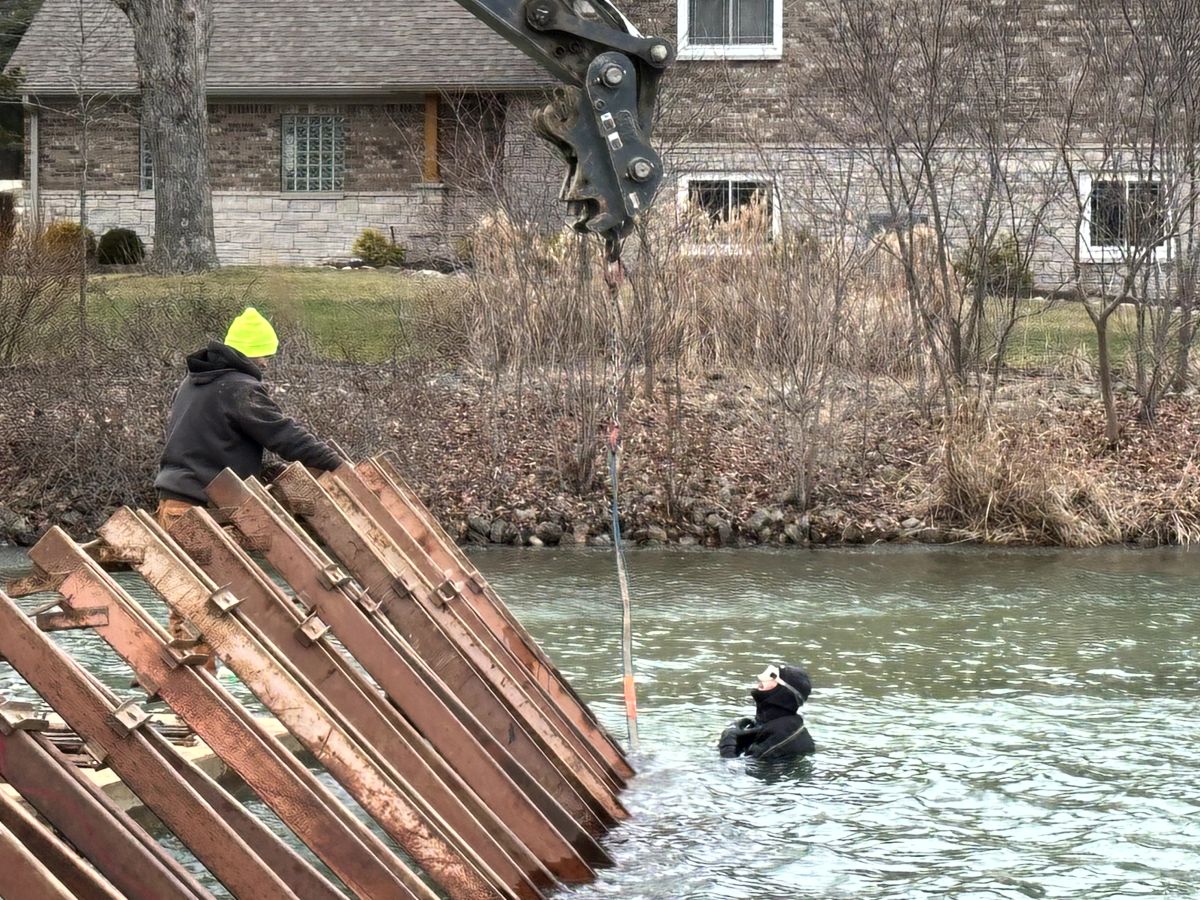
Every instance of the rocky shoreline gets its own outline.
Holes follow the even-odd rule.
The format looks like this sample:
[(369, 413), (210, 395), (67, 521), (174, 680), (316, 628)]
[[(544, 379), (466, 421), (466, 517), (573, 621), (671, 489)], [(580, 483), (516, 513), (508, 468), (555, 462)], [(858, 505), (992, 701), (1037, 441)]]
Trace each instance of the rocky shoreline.
[[(682, 397), (634, 400), (625, 412), (620, 500), (623, 536), (628, 545), (720, 548), (972, 543), (987, 545), (1088, 546), (1107, 542), (1146, 547), (1200, 540), (1200, 469), (1191, 462), (1192, 449), (1200, 445), (1200, 398), (1180, 396), (1165, 401), (1155, 427), (1131, 424), (1118, 453), (1104, 447), (1103, 408), (1085, 387), (1046, 377), (1014, 377), (999, 393), (991, 414), (1008, 429), (988, 445), (958, 447), (959, 455), (983, 460), (972, 485), (947, 484), (948, 424), (917, 415), (896, 391), (849, 397), (829, 431), (809, 503), (797, 503), (786, 445), (768, 414), (763, 392), (746, 381), (724, 376), (689, 384)], [(452, 535), (465, 544), (523, 547), (610, 546), (609, 488), (603, 452), (597, 440), (585, 490), (572, 488), (570, 466), (579, 462), (579, 430), (550, 385), (499, 394), (488, 380), (461, 372), (400, 379), (364, 368), (362, 407), (321, 389), (346, 373), (315, 371), (275, 385), (287, 409), (361, 455), (395, 448), (402, 473)], [(0, 540), (28, 546), (53, 524), (84, 540), (121, 504), (149, 507), (158, 435), (125, 425), (126, 449), (97, 470), (80, 470), (78, 463), (51, 474), (23, 458), (21, 448), (62, 442), (62, 432), (99, 422), (95, 436), (80, 432), (96, 446), (111, 445), (105, 418), (130, 417), (128, 394), (111, 399), (112, 411), (73, 407), (52, 414), (78, 417), (42, 438), (48, 414), (30, 415), (8, 432), (26, 443), (0, 446)], [(135, 421), (159, 421), (158, 399), (147, 395)], [(113, 485), (100, 497), (93, 488), (99, 481)]]
[[(965, 530), (941, 527), (911, 516), (902, 522), (883, 514), (863, 523), (839, 509), (817, 509), (800, 514), (780, 507), (760, 508), (742, 521), (728, 519), (715, 512), (705, 513), (703, 504), (697, 504), (691, 521), (680, 524), (650, 524), (621, 534), (625, 543), (649, 547), (676, 545), (684, 547), (741, 548), (756, 546), (790, 546), (839, 545), (980, 543), (977, 536)], [(538, 548), (564, 546), (610, 547), (614, 541), (608, 527), (601, 530), (582, 522), (567, 524), (553, 518), (545, 518), (533, 509), (499, 511), (494, 519), (479, 514), (470, 516), (457, 536), (466, 545), (495, 545)]]

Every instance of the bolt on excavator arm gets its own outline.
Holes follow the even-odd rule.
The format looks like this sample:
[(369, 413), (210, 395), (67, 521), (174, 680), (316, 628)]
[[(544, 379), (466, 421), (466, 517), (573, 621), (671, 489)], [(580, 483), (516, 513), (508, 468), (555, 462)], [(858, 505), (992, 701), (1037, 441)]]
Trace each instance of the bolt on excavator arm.
[(663, 176), (662, 160), (649, 143), (660, 79), (675, 57), (675, 48), (668, 40), (644, 37), (609, 0), (456, 0), (462, 6), (564, 83), (548, 106), (538, 112), (534, 122), (539, 133), (553, 145), (568, 165), (560, 198), (568, 204), (576, 230), (604, 237), (614, 258), (621, 239), (631, 231), (638, 214), (652, 203)]

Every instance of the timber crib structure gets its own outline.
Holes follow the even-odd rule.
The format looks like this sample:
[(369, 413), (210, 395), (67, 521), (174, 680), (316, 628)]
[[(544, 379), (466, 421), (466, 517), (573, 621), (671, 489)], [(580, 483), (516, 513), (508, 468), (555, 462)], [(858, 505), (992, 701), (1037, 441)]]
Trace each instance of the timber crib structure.
[[(383, 456), (318, 477), (294, 464), (269, 487), (224, 471), (208, 488), (214, 509), (193, 508), (164, 532), (147, 513), (122, 508), (100, 530), (99, 540), (81, 546), (55, 527), (30, 551), (35, 573), (0, 593), (0, 654), (78, 737), (84, 756), (111, 769), (232, 895), (245, 900), (363, 898), (539, 898), (558, 885), (587, 883), (611, 860), (597, 839), (628, 815), (618, 796), (633, 772), (621, 750), (558, 670)], [(33, 811), (0, 791), (0, 897), (10, 900), (68, 897), (197, 900), (211, 896), (162, 846), (85, 777), (47, 732), (47, 719), (31, 705), (0, 705), (0, 775)], [(184, 759), (136, 701), (121, 702), (44, 632), (89, 628), (122, 658), (151, 698), (163, 701), (273, 812), (324, 867), (297, 853), (214, 780)], [(202, 640), (371, 820), (355, 812), (237, 701), (202, 664)], [(189, 625), (190, 635), (174, 639), (108, 572), (114, 563), (131, 567)], [(54, 591), (54, 598), (27, 615), (11, 597)]]

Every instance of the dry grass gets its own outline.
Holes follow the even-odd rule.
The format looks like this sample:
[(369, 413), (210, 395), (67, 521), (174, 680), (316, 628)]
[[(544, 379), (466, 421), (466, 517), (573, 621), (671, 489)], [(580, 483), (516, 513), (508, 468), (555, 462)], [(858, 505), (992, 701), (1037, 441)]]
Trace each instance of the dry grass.
[(1121, 540), (1122, 530), (1115, 490), (1105, 473), (1071, 450), (1063, 428), (1042, 422), (1030, 412), (999, 418), (965, 404), (944, 426), (942, 443), (929, 486), (928, 512), (937, 520), (954, 524), (985, 542), (1003, 544), (1051, 544), (1075, 547), (1094, 546)]

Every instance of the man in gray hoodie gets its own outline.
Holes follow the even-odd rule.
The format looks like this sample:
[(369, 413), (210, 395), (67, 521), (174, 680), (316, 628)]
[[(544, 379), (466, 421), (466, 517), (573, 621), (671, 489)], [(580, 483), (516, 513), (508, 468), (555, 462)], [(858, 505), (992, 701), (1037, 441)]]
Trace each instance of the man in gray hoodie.
[[(165, 530), (192, 506), (207, 504), (206, 487), (226, 467), (244, 478), (260, 474), (265, 450), (270, 451), (289, 461), (298, 461), (314, 469), (331, 471), (345, 463), (338, 453), (298, 422), (286, 416), (269, 394), (263, 382), (263, 369), (278, 350), (278, 339), (270, 323), (254, 308), (248, 308), (232, 322), (223, 343), (215, 341), (187, 358), (187, 374), (174, 395), (165, 444), (155, 485), (159, 500), (156, 519)], [(187, 637), (183, 622), (172, 613), (170, 625), (175, 638)], [(196, 652), (210, 654), (209, 669), (216, 668), (209, 649), (201, 646)]]

